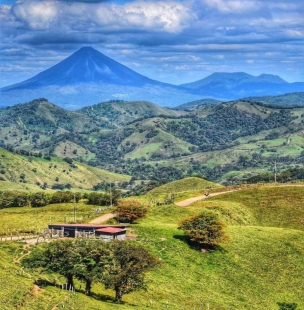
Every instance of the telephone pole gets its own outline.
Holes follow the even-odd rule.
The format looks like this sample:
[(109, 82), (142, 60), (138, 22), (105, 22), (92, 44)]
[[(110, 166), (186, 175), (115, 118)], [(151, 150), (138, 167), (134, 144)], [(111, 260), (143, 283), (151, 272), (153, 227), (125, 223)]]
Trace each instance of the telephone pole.
[(111, 184), (111, 180), (110, 182), (110, 206), (112, 209), (112, 193)]
[(277, 168), (276, 161), (275, 159), (274, 166), (274, 182), (277, 183)]
[(74, 222), (76, 225), (76, 201), (75, 192), (74, 195)]

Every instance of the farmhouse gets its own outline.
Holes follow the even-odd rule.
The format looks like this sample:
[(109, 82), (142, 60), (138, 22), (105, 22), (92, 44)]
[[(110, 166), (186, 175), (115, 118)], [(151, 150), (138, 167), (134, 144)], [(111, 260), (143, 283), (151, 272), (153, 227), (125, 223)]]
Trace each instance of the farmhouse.
[(103, 225), (81, 224), (49, 224), (48, 227), (48, 232), (54, 237), (60, 237), (81, 238), (85, 238), (94, 237), (105, 241), (109, 241), (113, 239), (122, 240), (126, 240), (126, 229), (124, 225)]

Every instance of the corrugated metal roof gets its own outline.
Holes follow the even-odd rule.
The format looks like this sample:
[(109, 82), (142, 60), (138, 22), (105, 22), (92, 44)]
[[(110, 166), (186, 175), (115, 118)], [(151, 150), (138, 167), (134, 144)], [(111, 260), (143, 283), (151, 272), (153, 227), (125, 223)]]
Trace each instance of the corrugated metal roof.
[(54, 227), (52, 226), (60, 227), (80, 227), (95, 228), (99, 229), (97, 228), (113, 227), (117, 227), (117, 228), (121, 227), (125, 227), (125, 225), (104, 225), (88, 224), (50, 224), (48, 226)]
[(125, 232), (125, 229), (118, 228), (112, 227), (104, 227), (106, 228), (101, 228), (96, 230), (96, 232), (110, 233), (114, 233)]

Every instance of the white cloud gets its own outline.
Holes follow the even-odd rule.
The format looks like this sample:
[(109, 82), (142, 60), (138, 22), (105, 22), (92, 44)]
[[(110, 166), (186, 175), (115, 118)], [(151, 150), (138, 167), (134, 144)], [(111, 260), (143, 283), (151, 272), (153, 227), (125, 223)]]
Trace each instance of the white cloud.
[(179, 32), (189, 24), (189, 21), (195, 19), (195, 15), (188, 8), (177, 2), (172, 1), (156, 2), (145, 2), (137, 1), (126, 4), (122, 6), (114, 4), (100, 3), (85, 3), (75, 2), (71, 3), (65, 2), (48, 1), (26, 0), (15, 4), (12, 8), (12, 15), (19, 21), (27, 25), (33, 30), (50, 30), (55, 27), (60, 31), (85, 31), (98, 32), (114, 30), (127, 31), (125, 30), (142, 31), (162, 31), (171, 33), (175, 33)]
[[(245, 67), (253, 70), (264, 69), (271, 63), (271, 71), (278, 64), (282, 64), (278, 70), (284, 71), (284, 63), (294, 64), (295, 74), (304, 76), (303, 68), (295, 64), (304, 62), (304, 7), (302, 1), (294, 0), (250, 0), (130, 0), (121, 5), (101, 0), (70, 0), (62, 1), (22, 0), (11, 6), (0, 6), (2, 65), (4, 72), (13, 72), (8, 64), (16, 65), (16, 72), (23, 72), (21, 66), (28, 67), (45, 69), (66, 57), (83, 45), (91, 45), (113, 58), (136, 69), (140, 70), (146, 75), (157, 72), (161, 68), (163, 76), (175, 76), (174, 70), (182, 71), (185, 75), (187, 70), (206, 70), (205, 60), (209, 63), (208, 70), (220, 71), (224, 68), (234, 70), (239, 63), (240, 71), (246, 71)], [(292, 57), (298, 57), (296, 62), (288, 62)], [(40, 62), (37, 61), (37, 54), (40, 58)], [(151, 77), (157, 79), (157, 74)], [(56, 55), (61, 55), (57, 60)]]

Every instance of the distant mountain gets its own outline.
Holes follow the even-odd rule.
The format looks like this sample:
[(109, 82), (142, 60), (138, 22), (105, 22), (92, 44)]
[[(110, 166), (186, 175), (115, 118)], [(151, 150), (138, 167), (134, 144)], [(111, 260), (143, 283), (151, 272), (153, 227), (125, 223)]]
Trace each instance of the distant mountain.
[(241, 72), (237, 73), (214, 73), (203, 79), (190, 83), (179, 85), (193, 91), (202, 96), (208, 96), (212, 98), (227, 100), (233, 100), (237, 98), (252, 96), (258, 96), (279, 95), (291, 92), (299, 92), (304, 91), (304, 82), (293, 83), (289, 83), (277, 76), (276, 75), (264, 74), (258, 76), (254, 76)]
[(179, 116), (185, 114), (181, 111), (176, 111), (162, 107), (152, 103), (143, 101), (134, 101), (130, 102), (124, 101), (110, 101), (108, 102), (104, 102), (91, 106), (85, 107), (77, 111), (77, 113), (80, 113), (92, 118), (97, 123), (101, 125), (107, 123), (109, 128), (116, 128), (121, 127), (133, 121), (140, 119), (158, 116)]
[(208, 99), (203, 99), (190, 102), (186, 103), (183, 104), (173, 108), (174, 110), (181, 111), (191, 112), (199, 109), (205, 107), (212, 107), (222, 102), (214, 99), (210, 99), (210, 98)]
[(173, 106), (191, 100), (200, 99), (197, 95), (193, 94), (188, 90), (181, 87), (163, 83), (153, 80), (141, 75), (90, 47), (83, 47), (69, 57), (54, 66), (23, 82), (2, 88), (1, 91), (1, 105), (5, 106), (29, 101), (39, 97), (44, 97), (57, 104), (65, 108), (74, 109), (93, 104), (98, 102), (116, 99), (130, 100), (146, 100), (154, 102), (164, 106)]
[(45, 98), (66, 109), (74, 110), (100, 102), (113, 100), (136, 101), (144, 100), (155, 103), (161, 106), (172, 107), (206, 98), (213, 98), (221, 101), (237, 99), (241, 97), (279, 95), (289, 92), (304, 92), (304, 83), (288, 83), (278, 76), (263, 74), (257, 77), (244, 73), (215, 73), (201, 80), (177, 86), (153, 80), (134, 71), (99, 52), (91, 47), (83, 47), (67, 58), (50, 68), (23, 82), (5, 87), (0, 89), (0, 107), (10, 106), (31, 101), (37, 98)]
[(54, 66), (23, 82), (3, 88), (2, 91), (16, 90), (21, 89), (38, 89), (38, 88), (52, 85), (63, 86), (72, 86), (81, 83), (106, 83), (119, 85), (140, 86), (150, 83), (159, 85), (163, 84), (139, 74), (90, 47), (83, 47), (69, 57)]
[(252, 102), (259, 102), (269, 104), (281, 105), (294, 106), (303, 106), (304, 104), (304, 92), (296, 92), (292, 93), (289, 93), (277, 96), (271, 96), (251, 97), (247, 97), (242, 99), (245, 100)]

